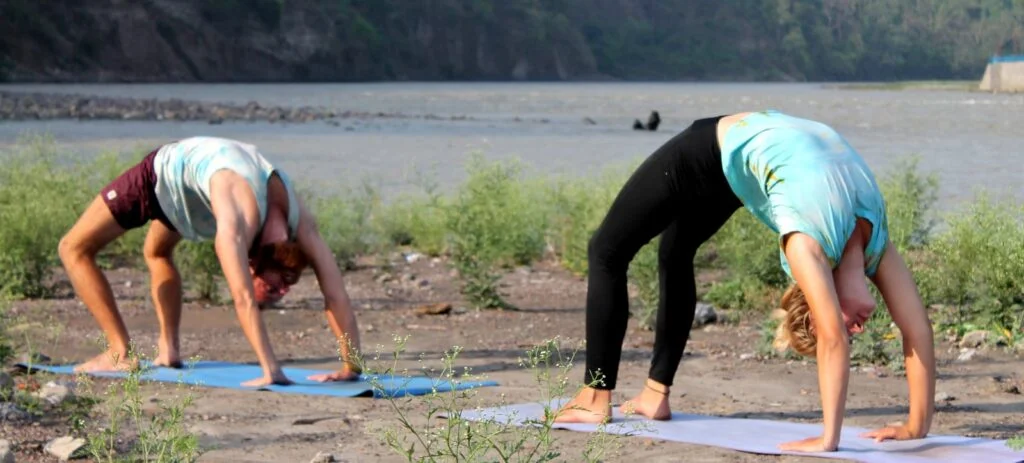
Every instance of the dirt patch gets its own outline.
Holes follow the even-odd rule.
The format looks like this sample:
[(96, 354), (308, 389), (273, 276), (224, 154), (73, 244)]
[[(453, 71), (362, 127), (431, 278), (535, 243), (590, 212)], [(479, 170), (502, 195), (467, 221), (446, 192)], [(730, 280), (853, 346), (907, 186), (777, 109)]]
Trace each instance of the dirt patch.
[[(422, 361), (436, 365), (443, 352), (456, 344), (465, 350), (456, 363), (499, 382), (500, 386), (478, 390), (478, 398), (489, 404), (539, 400), (533, 375), (518, 363), (526, 348), (556, 336), (575, 342), (583, 339), (586, 282), (549, 263), (511, 270), (502, 280), (502, 288), (519, 311), (467, 311), (448, 265), (436, 259), (422, 259), (410, 264), (401, 261), (388, 271), (367, 264), (345, 274), (346, 283), (355, 304), (365, 352), (391, 351), (394, 335), (410, 336), (400, 364), (417, 369)], [(377, 429), (398, 425), (386, 401), (366, 398), (329, 398), (216, 389), (196, 389), (197, 401), (186, 410), (185, 423), (200, 436), (204, 461), (308, 461), (319, 452), (332, 452), (340, 461), (401, 461), (380, 439)], [(821, 422), (815, 366), (806, 362), (752, 357), (760, 341), (759, 316), (728, 315), (729, 321), (694, 330), (671, 393), (673, 410), (694, 413), (808, 422)], [(1004, 438), (1024, 430), (1024, 402), (1020, 395), (1024, 365), (1019, 355), (984, 349), (970, 361), (958, 362), (959, 349), (940, 339), (938, 391), (954, 396), (937, 407), (932, 433)], [(326, 323), (315, 278), (308, 274), (281, 305), (265, 312), (275, 353), (290, 366), (330, 369), (337, 365), (335, 342)], [(15, 338), (29, 342), (58, 361), (81, 361), (98, 352), (99, 330), (85, 308), (73, 298), (16, 302), (11, 313), (21, 324), (15, 327)], [(230, 304), (188, 300), (183, 313), (181, 348), (187, 357), (254, 363), (255, 357), (241, 331)], [(846, 424), (872, 428), (905, 419), (907, 399), (906, 379), (881, 368), (859, 367), (851, 374)], [(147, 274), (137, 270), (119, 269), (108, 272), (134, 343), (155, 353), (158, 323), (148, 298)], [(817, 459), (752, 455), (715, 448), (628, 437), (615, 460), (676, 461), (684, 451), (691, 462), (822, 461)], [(636, 328), (631, 321), (625, 342), (616, 403), (640, 391), (650, 360), (654, 333)], [(13, 441), (18, 462), (49, 461), (41, 446), (49, 439), (70, 433), (70, 423), (57, 419), (29, 425), (0, 424), (3, 438)], [(588, 435), (561, 431), (555, 433), (570, 460), (586, 441)], [(142, 392), (147, 401), (167, 396), (166, 386), (145, 385)], [(452, 308), (439, 315), (417, 313), (417, 308), (448, 303)], [(572, 378), (583, 379), (581, 351)]]

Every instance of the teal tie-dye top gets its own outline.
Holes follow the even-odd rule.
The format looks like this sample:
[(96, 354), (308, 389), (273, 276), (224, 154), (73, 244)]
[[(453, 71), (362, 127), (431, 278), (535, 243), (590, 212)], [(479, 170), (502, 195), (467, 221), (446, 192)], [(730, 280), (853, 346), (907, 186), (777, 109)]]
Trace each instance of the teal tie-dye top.
[(213, 137), (192, 137), (164, 145), (158, 152), (154, 160), (154, 168), (157, 179), (155, 189), (158, 202), (170, 221), (181, 235), (187, 240), (198, 241), (215, 238), (216, 232), (216, 220), (212, 212), (210, 182), (214, 173), (222, 169), (234, 171), (247, 181), (253, 192), (258, 206), (260, 226), (264, 224), (267, 212), (267, 183), (273, 173), (277, 173), (284, 185), (289, 197), (289, 212), (288, 216), (289, 238), (294, 240), (299, 220), (299, 209), (296, 196), (289, 177), (265, 159), (253, 145), (229, 139)]
[[(860, 217), (872, 223), (871, 237), (865, 249), (866, 275), (874, 276), (888, 241), (888, 227), (884, 200), (873, 175), (859, 154), (835, 131), (827, 125), (770, 110), (750, 114), (730, 127), (721, 146), (724, 173), (732, 189), (748, 210), (781, 237), (793, 232), (805, 233), (815, 239), (823, 248), (833, 269), (838, 265), (846, 244)], [(783, 268), (792, 279), (792, 272), (780, 245), (780, 256)]]

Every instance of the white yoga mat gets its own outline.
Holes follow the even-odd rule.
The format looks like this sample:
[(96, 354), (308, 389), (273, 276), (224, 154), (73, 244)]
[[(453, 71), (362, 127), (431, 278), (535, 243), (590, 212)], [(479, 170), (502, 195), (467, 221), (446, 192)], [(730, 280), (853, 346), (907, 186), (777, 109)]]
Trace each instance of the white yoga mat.
[[(931, 435), (924, 439), (909, 441), (887, 441), (879, 443), (857, 436), (869, 429), (849, 427), (843, 428), (839, 451), (824, 453), (799, 453), (780, 451), (777, 444), (821, 435), (821, 425), (754, 419), (745, 419), (674, 413), (670, 421), (655, 421), (633, 416), (627, 419), (616, 409), (613, 414), (613, 422), (605, 427), (605, 432), (724, 448), (751, 453), (777, 455), (788, 454), (852, 460), (868, 463), (957, 463), (1024, 463), (1024, 452), (1014, 451), (1005, 445), (1005, 441), (957, 436)], [(461, 418), (474, 421), (489, 420), (514, 425), (524, 425), (525, 421), (537, 420), (543, 413), (543, 407), (539, 402), (491, 408), (464, 410)], [(597, 431), (597, 425), (575, 424), (557, 424), (555, 428), (585, 432)], [(556, 399), (552, 409), (557, 410), (557, 405), (564, 402)]]

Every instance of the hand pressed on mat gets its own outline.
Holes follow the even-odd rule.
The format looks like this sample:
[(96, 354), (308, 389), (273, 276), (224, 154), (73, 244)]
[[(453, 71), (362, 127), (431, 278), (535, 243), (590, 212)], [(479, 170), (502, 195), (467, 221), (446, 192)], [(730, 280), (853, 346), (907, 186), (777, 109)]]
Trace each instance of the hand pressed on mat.
[(860, 434), (860, 437), (875, 439), (875, 442), (881, 442), (887, 440), (911, 440), (923, 437), (915, 435), (906, 425), (900, 425), (898, 426), (890, 426)]

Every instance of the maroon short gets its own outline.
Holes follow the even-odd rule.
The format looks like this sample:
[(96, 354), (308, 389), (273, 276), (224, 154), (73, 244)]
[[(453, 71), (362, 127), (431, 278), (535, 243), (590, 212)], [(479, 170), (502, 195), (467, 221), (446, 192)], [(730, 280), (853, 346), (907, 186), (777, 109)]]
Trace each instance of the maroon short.
[(156, 176), (154, 168), (154, 159), (158, 150), (154, 150), (150, 153), (138, 164), (127, 170), (101, 190), (101, 195), (118, 224), (126, 230), (141, 227), (151, 220), (158, 220), (170, 229), (175, 230), (160, 206), (155, 192), (156, 182)]

